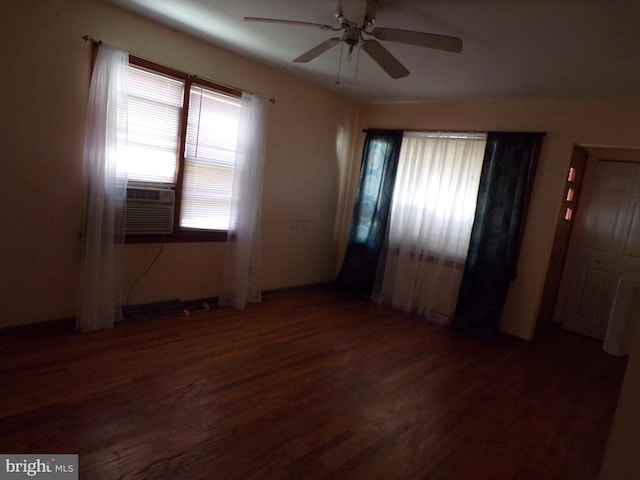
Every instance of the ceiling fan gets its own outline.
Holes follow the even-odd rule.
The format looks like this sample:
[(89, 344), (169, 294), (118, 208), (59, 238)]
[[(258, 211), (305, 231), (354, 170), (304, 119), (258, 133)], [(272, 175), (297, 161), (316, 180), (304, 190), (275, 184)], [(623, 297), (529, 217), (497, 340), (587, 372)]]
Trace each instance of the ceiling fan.
[(335, 15), (338, 25), (337, 27), (324, 24), (300, 21), (253, 17), (244, 17), (244, 21), (306, 26), (337, 32), (343, 32), (341, 36), (332, 37), (297, 57), (293, 61), (297, 63), (307, 63), (333, 47), (342, 43), (348, 48), (349, 58), (357, 46), (367, 53), (389, 76), (395, 79), (405, 77), (410, 73), (378, 40), (400, 43), (458, 53), (462, 51), (462, 40), (457, 37), (392, 28), (374, 27), (379, 6), (377, 0), (334, 0)]

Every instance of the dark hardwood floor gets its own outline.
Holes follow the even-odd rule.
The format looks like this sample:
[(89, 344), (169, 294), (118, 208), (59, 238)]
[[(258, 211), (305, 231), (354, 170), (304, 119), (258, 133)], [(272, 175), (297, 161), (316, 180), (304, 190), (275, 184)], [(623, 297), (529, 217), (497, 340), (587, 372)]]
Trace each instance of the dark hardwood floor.
[(321, 288), (272, 295), (243, 312), (221, 308), (196, 316), (125, 323), (111, 330), (88, 334), (56, 333), (0, 338), (0, 453), (78, 453), (81, 479), (317, 479), (532, 479), (588, 480), (597, 477), (625, 368), (625, 360), (602, 353), (600, 342), (555, 330), (530, 343), (509, 339), (497, 345), (487, 345), (414, 316)]

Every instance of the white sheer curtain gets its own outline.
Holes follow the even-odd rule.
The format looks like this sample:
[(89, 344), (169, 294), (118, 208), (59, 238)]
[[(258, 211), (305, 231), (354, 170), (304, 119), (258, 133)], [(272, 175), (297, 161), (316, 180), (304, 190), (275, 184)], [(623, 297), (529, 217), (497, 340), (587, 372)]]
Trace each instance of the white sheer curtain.
[(454, 312), (472, 227), (486, 138), (484, 134), (436, 132), (404, 132), (391, 209), (386, 248), (379, 269), (373, 296), (374, 300), (426, 316), (429, 320), (442, 324), (451, 323)]
[(83, 165), (84, 210), (82, 254), (77, 322), (77, 330), (84, 332), (112, 327), (121, 314), (119, 306), (121, 295), (116, 258), (115, 245), (123, 239), (124, 205), (126, 198), (126, 167), (116, 161), (126, 147), (127, 127), (127, 84), (128, 54), (103, 44), (99, 49), (91, 81), (86, 120)]
[(219, 306), (230, 306), (241, 309), (245, 308), (248, 302), (261, 302), (260, 269), (260, 219), (262, 196), (262, 181), (265, 152), (266, 118), (267, 99), (256, 95), (244, 93), (242, 99), (233, 183), (230, 223), (222, 285), (219, 300)]

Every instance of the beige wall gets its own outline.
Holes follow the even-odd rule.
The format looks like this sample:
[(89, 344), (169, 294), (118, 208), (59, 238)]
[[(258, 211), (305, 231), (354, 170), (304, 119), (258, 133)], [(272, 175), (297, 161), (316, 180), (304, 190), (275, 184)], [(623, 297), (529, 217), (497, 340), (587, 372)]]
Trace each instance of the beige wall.
[[(81, 39), (84, 33), (155, 62), (276, 99), (276, 104), (270, 105), (263, 201), (263, 264), (264, 289), (270, 289), (318, 282), (332, 279), (337, 261), (336, 212), (345, 174), (357, 106), (354, 102), (131, 14), (98, 0), (28, 0), (0, 5), (0, 50), (3, 60), (0, 93), (2, 132), (0, 137), (2, 213), (0, 304), (4, 307), (0, 327), (75, 316), (80, 250), (82, 151), (84, 117), (89, 79), (90, 45)], [(155, 266), (131, 291), (130, 304), (177, 298), (185, 300), (217, 295), (220, 269), (224, 257), (220, 243), (167, 244)], [(160, 245), (130, 245), (123, 252), (126, 291), (154, 258)]]
[[(640, 146), (640, 99), (612, 100), (522, 100), (469, 101), (465, 102), (438, 102), (418, 104), (371, 104), (361, 106), (357, 145), (361, 145), (364, 137), (360, 130), (367, 128), (432, 129), (474, 131), (530, 131), (547, 132), (541, 154), (518, 270), (518, 278), (511, 286), (500, 328), (505, 332), (529, 340), (533, 334), (549, 256), (567, 167), (574, 144), (618, 146)], [(357, 169), (359, 165), (358, 153), (353, 160), (353, 168)]]

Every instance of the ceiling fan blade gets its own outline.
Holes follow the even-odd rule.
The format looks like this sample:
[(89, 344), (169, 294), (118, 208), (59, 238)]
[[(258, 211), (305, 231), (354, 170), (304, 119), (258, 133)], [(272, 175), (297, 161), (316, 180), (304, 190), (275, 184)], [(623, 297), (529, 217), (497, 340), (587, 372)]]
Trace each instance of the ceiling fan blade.
[(427, 33), (396, 29), (392, 28), (374, 28), (371, 32), (377, 39), (437, 49), (458, 53), (462, 51), (462, 40), (458, 37)]
[(314, 59), (320, 55), (334, 46), (339, 44), (341, 41), (341, 37), (335, 37), (329, 39), (306, 52), (301, 55), (293, 60), (293, 62), (300, 63), (306, 63)]
[(324, 24), (320, 24), (309, 22), (296, 21), (288, 20), (265, 18), (255, 17), (244, 17), (243, 21), (268, 23), (283, 24), (302, 26), (319, 28), (323, 30), (339, 30), (339, 28), (335, 28), (329, 25)]
[(378, 42), (374, 40), (367, 40), (362, 43), (363, 50), (371, 56), (382, 69), (386, 71), (389, 76), (395, 79), (404, 77), (410, 74), (410, 72), (386, 49)]

